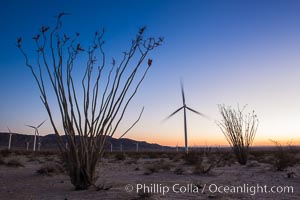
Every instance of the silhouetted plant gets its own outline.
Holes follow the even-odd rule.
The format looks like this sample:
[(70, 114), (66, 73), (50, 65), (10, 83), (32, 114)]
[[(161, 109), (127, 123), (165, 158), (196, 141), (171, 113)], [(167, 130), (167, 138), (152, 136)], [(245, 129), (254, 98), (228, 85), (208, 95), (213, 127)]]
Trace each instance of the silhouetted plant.
[(243, 114), (245, 107), (241, 110), (239, 108), (236, 110), (230, 107), (226, 107), (225, 105), (219, 105), (219, 110), (223, 118), (221, 122), (216, 122), (225, 136), (233, 151), (238, 161), (241, 165), (245, 165), (247, 163), (249, 148), (252, 144), (255, 137), (258, 126), (258, 121), (257, 116), (254, 111), (252, 113), (248, 113), (247, 115)]
[(286, 146), (282, 146), (278, 141), (271, 140), (271, 141), (275, 146), (276, 150), (274, 154), (273, 165), (277, 171), (283, 171), (288, 167), (289, 167), (293, 166), (297, 164), (297, 158), (295, 158), (296, 153), (294, 152), (292, 147), (291, 144), (287, 144)]
[[(18, 38), (17, 42), (17, 46), (25, 57), (26, 65), (32, 74), (40, 92), (40, 97), (49, 117), (56, 136), (61, 136), (58, 124), (62, 124), (64, 133), (68, 144), (68, 148), (59, 137), (57, 137), (59, 149), (63, 153), (69, 175), (72, 183), (76, 189), (86, 189), (95, 184), (96, 178), (95, 172), (98, 161), (102, 157), (107, 137), (113, 136), (124, 116), (125, 112), (140, 86), (152, 64), (152, 60), (148, 59), (147, 63), (143, 64), (150, 51), (161, 45), (163, 38), (152, 38), (144, 39), (145, 28), (141, 28), (136, 37), (132, 41), (129, 50), (124, 52), (123, 57), (119, 63), (113, 58), (111, 66), (107, 65), (107, 60), (103, 48), (104, 43), (103, 39), (104, 31), (100, 32), (95, 32), (93, 39), (90, 45), (85, 47), (79, 42), (80, 34), (76, 32), (73, 36), (62, 32), (62, 18), (67, 13), (59, 13), (56, 24), (52, 29), (47, 26), (42, 26), (39, 33), (33, 37), (34, 42), (36, 45), (36, 63), (32, 64), (29, 57), (22, 46), (22, 37)], [(56, 109), (58, 108), (61, 118), (61, 122), (59, 123), (54, 119)], [(86, 66), (82, 67), (83, 52), (86, 53), (87, 58)], [(49, 101), (54, 93), (56, 107)], [(143, 111), (142, 110), (137, 121), (123, 134), (125, 134), (138, 122)], [(82, 76), (79, 80), (75, 78), (82, 72)]]

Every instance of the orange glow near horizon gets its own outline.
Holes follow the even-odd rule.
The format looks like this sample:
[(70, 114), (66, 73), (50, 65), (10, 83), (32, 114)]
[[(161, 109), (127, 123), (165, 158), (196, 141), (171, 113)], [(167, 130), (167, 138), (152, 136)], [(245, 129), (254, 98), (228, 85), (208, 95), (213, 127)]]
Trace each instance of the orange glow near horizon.
[[(274, 146), (274, 144), (271, 140), (278, 142), (283, 146), (291, 144), (292, 145), (296, 145), (296, 146), (300, 145), (300, 138), (287, 138), (282, 137), (282, 138), (255, 138), (252, 146)], [(229, 146), (229, 145), (225, 137), (226, 136), (221, 136), (217, 138), (211, 138), (204, 140), (189, 140), (188, 142), (189, 146), (193, 147), (194, 146)], [(180, 141), (176, 138), (168, 138), (160, 139), (150, 138), (145, 140), (145, 138), (138, 137), (134, 136), (130, 137), (128, 137), (128, 138), (139, 141), (145, 141), (149, 143), (154, 143), (166, 146), (176, 146), (176, 145), (180, 146), (184, 146), (184, 140)]]

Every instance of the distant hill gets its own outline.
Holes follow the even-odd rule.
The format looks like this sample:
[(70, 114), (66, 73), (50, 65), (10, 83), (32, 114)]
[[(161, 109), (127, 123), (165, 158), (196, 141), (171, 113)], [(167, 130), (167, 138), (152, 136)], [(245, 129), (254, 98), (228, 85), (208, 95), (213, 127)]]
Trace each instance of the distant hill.
[[(140, 151), (150, 151), (148, 150), (158, 151), (164, 149), (164, 150), (171, 149), (171, 147), (162, 146), (157, 144), (151, 144), (144, 141), (137, 141), (130, 139), (123, 138), (121, 139), (109, 138), (108, 137), (106, 151), (110, 151), (111, 147), (110, 142), (112, 145), (113, 151), (120, 151), (122, 146), (122, 151), (135, 151), (136, 149), (136, 143), (138, 143), (139, 152)], [(11, 149), (20, 150), (26, 150), (27, 142), (29, 142), (29, 149), (32, 150), (33, 148), (34, 135), (28, 135), (16, 133), (13, 133), (12, 137), (11, 148)], [(38, 148), (38, 141), (40, 141), (41, 145), (40, 149), (43, 151), (44, 150), (58, 150), (55, 134), (48, 134), (50, 135), (42, 136), (38, 136), (39, 140), (37, 140), (37, 144), (36, 148)], [(5, 132), (0, 132), (0, 149), (7, 149), (9, 138), (9, 133)], [(64, 136), (60, 136), (62, 140), (62, 141), (66, 141)]]

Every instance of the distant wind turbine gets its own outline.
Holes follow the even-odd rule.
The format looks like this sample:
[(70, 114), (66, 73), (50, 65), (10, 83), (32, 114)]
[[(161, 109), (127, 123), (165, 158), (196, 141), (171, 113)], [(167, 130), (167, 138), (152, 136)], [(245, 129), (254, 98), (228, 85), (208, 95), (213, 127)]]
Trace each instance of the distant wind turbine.
[(7, 127), (9, 131), (9, 137), (8, 150), (12, 149), (11, 148), (11, 142), (12, 134), (11, 130)]
[[(45, 120), (37, 126), (36, 127), (31, 125), (24, 125), (26, 126), (34, 129), (35, 131), (34, 142), (33, 147), (33, 151), (37, 150), (36, 149), (36, 140), (37, 134), (39, 136), (38, 128), (39, 128), (43, 125), (46, 120)], [(40, 143), (39, 146), (40, 148)]]
[(140, 151), (139, 150), (139, 143), (137, 141), (136, 146), (136, 152)]
[(185, 142), (185, 151), (187, 155), (188, 152), (188, 146), (187, 125), (186, 110), (188, 110), (193, 112), (203, 117), (208, 118), (207, 116), (202, 113), (199, 112), (187, 106), (185, 100), (185, 95), (184, 90), (183, 83), (181, 80), (181, 92), (182, 94), (183, 106), (178, 109), (175, 111), (164, 120), (164, 121), (170, 118), (178, 112), (183, 109), (184, 113), (184, 126)]

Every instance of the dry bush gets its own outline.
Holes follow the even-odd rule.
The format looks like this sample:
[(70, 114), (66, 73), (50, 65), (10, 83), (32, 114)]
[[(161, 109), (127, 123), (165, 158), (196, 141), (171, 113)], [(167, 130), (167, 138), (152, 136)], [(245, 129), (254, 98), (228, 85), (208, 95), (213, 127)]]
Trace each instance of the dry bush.
[(9, 157), (7, 156), (11, 155), (12, 151), (6, 149), (4, 150), (0, 150), (0, 155), (3, 157)]
[(102, 183), (98, 185), (97, 184), (96, 189), (98, 191), (105, 191), (110, 190), (113, 186), (109, 184)]
[(142, 157), (142, 158), (149, 159), (154, 159), (161, 158), (162, 153), (160, 152), (154, 152), (148, 151), (150, 152), (143, 152)]
[(155, 161), (150, 163), (147, 163), (145, 167), (146, 171), (145, 171), (144, 175), (148, 175), (162, 171), (170, 171), (173, 166), (173, 165), (165, 161), (164, 159), (160, 159), (159, 161)]
[(5, 165), (6, 163), (3, 157), (1, 155), (0, 157), (0, 165)]
[(195, 165), (199, 163), (200, 162), (202, 162), (202, 156), (201, 158), (199, 153), (194, 151), (190, 151), (187, 155), (186, 153), (184, 159), (185, 160), (185, 164), (191, 165)]
[(219, 105), (219, 109), (223, 119), (221, 122), (216, 122), (225, 136), (233, 151), (236, 157), (238, 162), (242, 165), (246, 165), (248, 158), (249, 148), (252, 144), (255, 137), (258, 126), (258, 121), (257, 116), (254, 111), (245, 116), (243, 113), (245, 106), (241, 111), (239, 107), (237, 110), (230, 107), (226, 107), (225, 105)]
[(194, 167), (193, 172), (193, 174), (198, 175), (208, 174), (214, 166), (215, 165), (207, 165), (200, 163), (202, 164), (198, 164)]
[(133, 158), (129, 159), (129, 160), (125, 162), (125, 164), (130, 165), (134, 164), (138, 164), (138, 159), (134, 158)]
[(41, 160), (39, 157), (30, 156), (30, 158), (29, 156), (27, 161), (30, 162), (39, 162), (40, 164)]
[(184, 170), (183, 167), (177, 167), (174, 171), (174, 172), (176, 175), (180, 175), (184, 174)]
[(180, 154), (175, 154), (172, 160), (172, 161), (176, 163), (184, 159), (184, 158), (186, 154), (184, 153), (185, 154), (182, 153)]
[(60, 174), (64, 172), (64, 168), (60, 165), (58, 163), (52, 162), (46, 162), (48, 163), (44, 163), (36, 172), (39, 174), (43, 175), (52, 176), (56, 174)]
[(6, 166), (13, 167), (24, 167), (24, 165), (20, 160), (16, 158), (13, 158), (11, 159), (6, 162)]
[(285, 145), (287, 146), (282, 146), (279, 142), (271, 140), (274, 144), (276, 149), (273, 156), (274, 156), (273, 165), (277, 171), (284, 171), (286, 168), (291, 167), (297, 164), (299, 159), (295, 158), (295, 151), (292, 147), (291, 144)]
[(201, 155), (199, 160), (198, 161), (195, 165), (193, 170), (193, 174), (199, 175), (203, 174), (207, 174), (213, 169), (218, 166), (221, 161), (222, 161), (222, 157), (220, 155), (219, 149), (216, 149), (216, 153), (215, 151), (214, 153), (212, 148), (204, 148), (198, 153)]
[(153, 195), (153, 194), (146, 191), (147, 192), (143, 191), (139, 191), (137, 195), (139, 196), (136, 198), (131, 199), (134, 200), (141, 200), (152, 199)]
[(273, 153), (274, 155), (274, 150), (271, 150), (266, 149), (262, 150), (254, 150), (250, 152), (250, 156), (254, 157), (253, 158), (253, 160), (255, 160), (260, 163), (265, 163), (274, 165), (273, 164), (274, 162), (274, 158)]
[(119, 153), (115, 154), (115, 160), (120, 161), (122, 161), (126, 159), (126, 157), (124, 153)]

